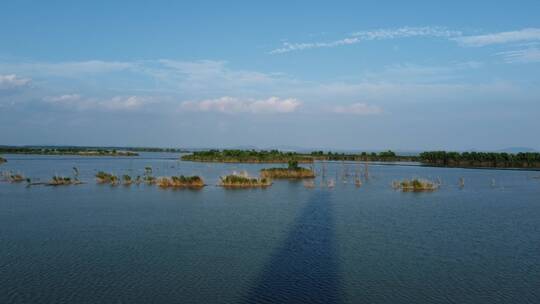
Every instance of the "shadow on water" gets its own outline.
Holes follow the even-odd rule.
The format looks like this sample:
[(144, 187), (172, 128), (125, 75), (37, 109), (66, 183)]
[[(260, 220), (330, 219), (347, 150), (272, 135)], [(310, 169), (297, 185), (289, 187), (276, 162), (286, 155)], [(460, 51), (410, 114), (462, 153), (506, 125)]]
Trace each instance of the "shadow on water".
[(316, 191), (312, 196), (298, 217), (283, 244), (275, 251), (255, 285), (250, 291), (244, 303), (340, 303), (338, 271), (338, 266), (334, 231), (335, 227), (332, 210), (331, 193), (324, 191)]

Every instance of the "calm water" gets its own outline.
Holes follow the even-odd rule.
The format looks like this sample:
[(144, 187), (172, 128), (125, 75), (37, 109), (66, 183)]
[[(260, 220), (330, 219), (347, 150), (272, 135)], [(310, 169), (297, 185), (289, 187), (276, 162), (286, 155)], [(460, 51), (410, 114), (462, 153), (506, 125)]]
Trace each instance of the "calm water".
[[(7, 155), (8, 163), (0, 166), (0, 170), (19, 171), (35, 179), (48, 180), (53, 174), (70, 175), (74, 166), (79, 167), (81, 178), (88, 184), (65, 187), (26, 186), (0, 182), (0, 303), (362, 303), (540, 303), (540, 178), (540, 172), (430, 168), (414, 166), (370, 166), (372, 178), (359, 189), (350, 183), (337, 182), (334, 189), (307, 189), (299, 182), (277, 181), (269, 189), (227, 190), (214, 186), (220, 175), (244, 169), (253, 174), (265, 165), (192, 163), (177, 161), (177, 155), (148, 153), (136, 158), (87, 158), (60, 156)], [(211, 185), (200, 191), (182, 190), (165, 190), (149, 186), (114, 187), (94, 184), (93, 176), (97, 170), (112, 171), (117, 174), (142, 175), (145, 166), (152, 166), (156, 175), (199, 174)], [(392, 190), (391, 180), (411, 177), (440, 178), (443, 184), (439, 191), (431, 193), (403, 193)], [(334, 179), (344, 164), (328, 164), (328, 175)], [(462, 190), (458, 186), (459, 177), (465, 177), (466, 185)], [(356, 167), (349, 165), (350, 173)]]

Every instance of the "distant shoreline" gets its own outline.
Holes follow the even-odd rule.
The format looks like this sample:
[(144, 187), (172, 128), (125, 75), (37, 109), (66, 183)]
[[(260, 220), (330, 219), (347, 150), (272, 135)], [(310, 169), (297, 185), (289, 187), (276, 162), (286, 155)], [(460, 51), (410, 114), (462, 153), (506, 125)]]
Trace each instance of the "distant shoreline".
[(378, 153), (367, 153), (351, 154), (316, 151), (311, 153), (282, 152), (275, 150), (268, 151), (244, 150), (211, 150), (195, 152), (180, 157), (185, 161), (226, 163), (286, 163), (290, 161), (295, 161), (299, 163), (312, 163), (316, 161), (330, 161), (357, 162), (378, 164), (416, 163), (420, 166), (451, 168), (494, 169), (519, 170), (528, 170), (535, 171), (540, 170), (540, 153), (527, 152), (514, 154), (506, 153), (465, 152), (461, 153), (456, 152), (436, 151), (423, 152), (416, 156), (400, 156), (389, 150)]
[(50, 149), (28, 148), (0, 148), (0, 153), (5, 154), (13, 154), (36, 155), (64, 155), (87, 156), (93, 157), (98, 156), (128, 157), (140, 155), (136, 152), (128, 151), (106, 150), (70, 149)]

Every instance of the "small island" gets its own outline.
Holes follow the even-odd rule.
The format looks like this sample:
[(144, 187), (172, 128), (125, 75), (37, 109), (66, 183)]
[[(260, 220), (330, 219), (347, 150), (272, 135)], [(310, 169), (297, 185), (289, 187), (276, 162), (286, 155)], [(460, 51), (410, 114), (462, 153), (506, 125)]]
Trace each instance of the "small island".
[(201, 188), (205, 186), (204, 180), (198, 176), (187, 176), (179, 175), (181, 176), (163, 177), (157, 179), (157, 185), (162, 188)]
[(267, 151), (263, 150), (259, 151), (255, 150), (210, 150), (208, 151), (200, 151), (190, 154), (181, 156), (181, 159), (186, 161), (209, 162), (238, 163), (287, 163), (290, 161), (296, 161), (299, 163), (312, 163), (314, 159), (310, 156), (293, 152), (283, 152), (276, 150)]
[(0, 156), (0, 164), (6, 163), (8, 161), (6, 159)]
[(434, 191), (438, 189), (439, 185), (436, 183), (428, 180), (415, 178), (410, 180), (406, 179), (402, 181), (393, 181), (393, 188), (402, 190), (404, 192), (425, 192)]
[(296, 179), (311, 178), (315, 178), (315, 174), (313, 170), (305, 168), (298, 166), (298, 161), (288, 161), (288, 168), (269, 168), (261, 170), (261, 177), (265, 178), (278, 179), (282, 178), (285, 179)]
[(234, 173), (223, 177), (220, 177), (220, 181), (219, 186), (229, 188), (246, 188), (263, 187), (267, 187), (272, 184), (271, 180), (267, 178), (257, 178), (249, 177), (246, 172), (239, 174)]

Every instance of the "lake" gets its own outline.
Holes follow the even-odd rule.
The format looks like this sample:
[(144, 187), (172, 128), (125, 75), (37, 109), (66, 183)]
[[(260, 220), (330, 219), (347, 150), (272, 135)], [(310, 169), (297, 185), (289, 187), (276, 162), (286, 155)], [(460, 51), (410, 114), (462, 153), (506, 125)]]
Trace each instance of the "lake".
[[(216, 186), (219, 176), (243, 170), (255, 175), (262, 168), (275, 165), (196, 163), (179, 161), (178, 154), (143, 153), (137, 158), (17, 155), (4, 155), (9, 162), (0, 166), (0, 171), (11, 170), (45, 182), (55, 174), (71, 176), (73, 166), (78, 168), (83, 185), (54, 187), (0, 183), (0, 303), (540, 303), (540, 178), (540, 172), (530, 171), (459, 169), (392, 165), (370, 165), (370, 178), (358, 189), (350, 178), (344, 184), (340, 173), (346, 170), (353, 174), (359, 164), (326, 163), (328, 177), (336, 179), (336, 188), (319, 187), (319, 177), (314, 189), (307, 188), (300, 182), (277, 180), (267, 189), (225, 189)], [(196, 174), (204, 178), (208, 186), (201, 190), (173, 190), (144, 185), (115, 186), (96, 184), (93, 177), (98, 169), (119, 174), (142, 175), (146, 166), (152, 166), (155, 176)], [(391, 188), (392, 181), (413, 177), (440, 179), (443, 184), (438, 191), (426, 193), (404, 193)], [(460, 177), (465, 178), (465, 188), (458, 187)], [(315, 163), (315, 169), (321, 170), (321, 163)]]

